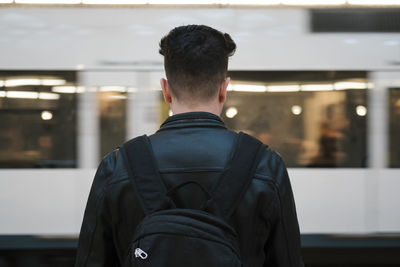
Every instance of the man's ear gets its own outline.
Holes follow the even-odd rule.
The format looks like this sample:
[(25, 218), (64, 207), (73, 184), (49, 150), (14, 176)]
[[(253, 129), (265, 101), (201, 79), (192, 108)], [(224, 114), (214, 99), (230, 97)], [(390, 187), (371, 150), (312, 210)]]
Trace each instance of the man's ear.
[(164, 99), (166, 103), (171, 104), (172, 102), (172, 98), (171, 93), (169, 87), (168, 81), (164, 78), (161, 78), (160, 82), (163, 94)]
[(222, 82), (220, 86), (219, 92), (218, 99), (220, 103), (224, 103), (226, 101), (227, 89), (228, 86), (230, 81), (230, 77), (226, 77)]

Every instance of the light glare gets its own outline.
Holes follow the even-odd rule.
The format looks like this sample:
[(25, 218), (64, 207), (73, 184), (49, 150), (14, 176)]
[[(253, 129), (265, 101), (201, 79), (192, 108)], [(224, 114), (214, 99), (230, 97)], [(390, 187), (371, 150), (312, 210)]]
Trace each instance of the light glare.
[(267, 91), (267, 87), (263, 85), (245, 84), (232, 84), (228, 90), (231, 91), (250, 92), (265, 92)]
[(304, 91), (330, 91), (334, 89), (333, 84), (307, 84), (305, 85), (301, 85), (301, 90)]
[(83, 70), (85, 68), (84, 64), (80, 64), (76, 65), (76, 70)]
[(111, 99), (121, 100), (122, 99), (126, 99), (128, 98), (124, 95), (108, 95), (107, 97)]
[(39, 79), (9, 79), (5, 81), (5, 86), (8, 87), (26, 86), (27, 85), (39, 85), (41, 84), (41, 80)]
[(293, 92), (300, 91), (300, 86), (298, 85), (278, 85), (274, 86), (268, 86), (268, 91), (271, 92)]
[(6, 93), (6, 97), (11, 98), (20, 98), (33, 99), (37, 99), (39, 94), (40, 93), (28, 91), (7, 91)]
[(302, 112), (302, 107), (298, 105), (293, 105), (291, 108), (292, 113), (295, 115), (300, 115)]
[(56, 87), (52, 87), (52, 91), (58, 93), (75, 93), (77, 92), (77, 88), (74, 86), (54, 86)]
[(61, 85), (66, 83), (67, 82), (63, 79), (52, 79), (46, 78), (48, 79), (28, 78), (19, 78), (15, 79), (8, 79), (2, 84), (8, 87), (26, 86), (33, 85), (42, 85), (46, 86)]
[(40, 92), (39, 95), (39, 99), (48, 100), (57, 100), (61, 97), (60, 96), (59, 94), (51, 93)]
[(101, 86), (100, 88), (100, 92), (125, 92), (127, 91), (126, 87), (122, 86)]
[(86, 91), (85, 87), (81, 86), (79, 86), (76, 88), (76, 92), (79, 93), (84, 93)]
[(356, 107), (356, 112), (358, 116), (366, 116), (367, 112), (367, 108), (364, 106), (360, 105)]
[(51, 86), (62, 85), (66, 83), (66, 81), (62, 79), (41, 79), (41, 84), (45, 86)]
[(334, 86), (335, 90), (339, 90), (354, 89), (367, 89), (369, 85), (363, 82), (338, 82), (334, 84)]
[(235, 117), (238, 113), (238, 112), (237, 108), (233, 107), (231, 107), (227, 109), (225, 115), (226, 113), (226, 117), (231, 118)]
[(51, 120), (53, 117), (53, 113), (49, 111), (43, 111), (41, 114), (42, 121), (43, 120)]

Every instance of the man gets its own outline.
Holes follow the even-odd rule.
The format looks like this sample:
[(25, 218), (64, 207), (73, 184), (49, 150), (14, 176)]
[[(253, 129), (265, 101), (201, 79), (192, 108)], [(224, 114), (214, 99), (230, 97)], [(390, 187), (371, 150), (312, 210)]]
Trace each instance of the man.
[[(236, 141), (237, 133), (227, 130), (219, 116), (226, 98), (226, 92), (229, 81), (227, 74), (228, 59), (235, 51), (236, 45), (229, 35), (203, 25), (189, 25), (175, 28), (161, 40), (159, 53), (163, 55), (167, 80), (161, 78), (161, 85), (165, 101), (169, 104), (174, 114), (165, 121), (157, 132), (149, 137), (150, 141), (162, 179), (167, 189), (182, 187), (173, 194), (174, 202), (181, 208), (199, 208), (206, 199), (204, 191), (211, 191), (225, 167)], [(265, 146), (261, 160), (247, 190), (230, 220), (238, 235), (241, 258), (244, 266), (301, 266), (299, 231), (292, 191), (285, 165), (279, 155)], [(136, 226), (144, 218), (144, 213), (136, 197), (129, 178), (127, 169), (119, 152), (115, 151), (104, 158), (97, 171), (87, 204), (80, 236), (76, 266), (120, 266), (129, 253), (129, 245)]]

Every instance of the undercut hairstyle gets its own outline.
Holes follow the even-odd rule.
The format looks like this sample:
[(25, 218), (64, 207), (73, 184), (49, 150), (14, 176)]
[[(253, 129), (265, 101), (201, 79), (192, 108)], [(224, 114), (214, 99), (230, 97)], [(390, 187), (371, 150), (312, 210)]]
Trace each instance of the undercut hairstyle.
[(174, 28), (165, 36), (161, 39), (159, 53), (164, 56), (164, 66), (170, 89), (172, 93), (178, 100), (191, 100), (208, 101), (218, 93), (219, 87), (222, 82), (226, 77), (228, 65), (228, 58), (233, 55), (236, 49), (236, 45), (228, 33), (224, 33), (204, 25), (188, 25)]

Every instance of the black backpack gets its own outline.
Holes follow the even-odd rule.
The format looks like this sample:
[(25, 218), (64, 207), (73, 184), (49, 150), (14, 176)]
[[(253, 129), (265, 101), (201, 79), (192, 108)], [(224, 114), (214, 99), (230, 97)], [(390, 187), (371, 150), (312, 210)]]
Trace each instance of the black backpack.
[(129, 141), (122, 146), (121, 151), (138, 199), (145, 214), (144, 218), (136, 228), (124, 266), (155, 266), (160, 267), (171, 266), (178, 267), (182, 266), (195, 267), (236, 267), (243, 266), (240, 257), (238, 238), (235, 229), (227, 223), (240, 202), (250, 183), (263, 152), (262, 143), (256, 139), (244, 133), (240, 133), (231, 157), (220, 178), (212, 190), (210, 197), (203, 206), (203, 210), (177, 208), (172, 200), (168, 197), (166, 188), (156, 165), (150, 142), (147, 136), (141, 136)]

